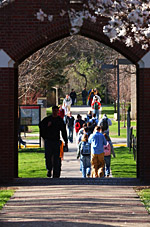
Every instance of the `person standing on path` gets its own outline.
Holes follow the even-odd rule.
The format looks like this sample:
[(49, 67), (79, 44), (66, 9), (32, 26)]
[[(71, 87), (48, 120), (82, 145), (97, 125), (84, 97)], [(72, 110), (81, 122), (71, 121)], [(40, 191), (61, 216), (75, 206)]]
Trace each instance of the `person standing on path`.
[(63, 101), (63, 107), (65, 110), (65, 114), (66, 116), (69, 111), (70, 113), (70, 110), (72, 102), (71, 97), (67, 94)]
[(53, 178), (58, 178), (60, 175), (60, 158), (59, 160), (60, 152), (60, 131), (62, 134), (63, 140), (65, 141), (65, 145), (68, 149), (68, 141), (67, 136), (66, 127), (63, 120), (58, 114), (59, 107), (57, 106), (53, 106), (52, 109), (52, 115), (49, 116), (44, 118), (40, 123), (39, 125), (41, 137), (45, 140), (45, 156), (47, 172), (47, 176), (51, 178), (52, 172), (53, 169)]
[(72, 102), (72, 101), (71, 97), (67, 94), (63, 101), (63, 103), (62, 107), (65, 111), (64, 121), (66, 125), (66, 121), (67, 115), (70, 111), (71, 106)]
[(88, 93), (85, 87), (82, 91), (82, 99), (83, 105), (87, 105), (87, 99)]
[(113, 125), (112, 124), (112, 121), (108, 118), (106, 114), (104, 114), (102, 118), (103, 119), (100, 119), (99, 123), (98, 121), (98, 126), (102, 126), (103, 128), (103, 133), (106, 133), (109, 137), (109, 126)]
[(102, 177), (104, 176), (104, 172), (103, 171), (105, 163), (104, 158), (104, 145), (108, 144), (104, 136), (100, 131), (101, 131), (101, 127), (97, 126), (96, 126), (94, 131), (95, 132), (91, 134), (88, 140), (88, 141), (91, 145), (91, 161), (92, 173), (92, 177), (99, 178), (97, 177)]
[(95, 99), (92, 103), (91, 106), (93, 110), (93, 113), (96, 114), (97, 119), (99, 120), (99, 110), (101, 106), (101, 104), (96, 97)]
[(72, 105), (74, 105), (76, 98), (76, 92), (74, 90), (73, 88), (70, 94), (70, 96), (72, 100)]
[(73, 143), (73, 135), (74, 125), (75, 119), (72, 115), (72, 112), (69, 112), (67, 118), (66, 119), (66, 123), (68, 130), (68, 136), (69, 142)]
[(105, 132), (104, 134), (105, 138), (107, 142), (107, 144), (108, 145), (104, 146), (104, 158), (105, 162), (104, 171), (104, 175), (105, 177), (109, 177), (110, 175), (110, 171), (111, 157), (111, 146), (109, 138)]
[(80, 168), (82, 171), (82, 176), (83, 178), (90, 177), (91, 169), (90, 157), (91, 155), (91, 146), (88, 142), (88, 134), (86, 133), (85, 132), (82, 136), (81, 142), (79, 144), (77, 154), (77, 160), (80, 156)]

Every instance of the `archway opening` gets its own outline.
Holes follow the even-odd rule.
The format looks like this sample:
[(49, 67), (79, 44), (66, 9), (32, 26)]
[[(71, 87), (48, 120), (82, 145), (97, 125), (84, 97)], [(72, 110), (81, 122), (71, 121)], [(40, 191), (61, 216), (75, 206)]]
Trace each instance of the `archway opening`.
[[(117, 97), (118, 93), (117, 82), (117, 67), (109, 68), (103, 68), (102, 65), (108, 65), (117, 66), (119, 60), (124, 59), (126, 60), (122, 55), (115, 51), (100, 43), (85, 37), (79, 36), (71, 36), (49, 45), (35, 53), (19, 65), (19, 104), (27, 105), (32, 105), (37, 104), (38, 98), (47, 98), (47, 108), (44, 113), (43, 117), (51, 113), (51, 106), (55, 104), (61, 104), (66, 93), (70, 93), (72, 88), (77, 92), (77, 101), (72, 108), (73, 115), (75, 116), (79, 113), (85, 118), (88, 110), (92, 107), (88, 106), (82, 106), (82, 96), (81, 96), (83, 88), (86, 87), (88, 91), (93, 88), (97, 88), (100, 94), (102, 106), (102, 110), (101, 115), (106, 114), (111, 120), (113, 124), (110, 127), (110, 136), (114, 145), (116, 153), (116, 158), (112, 158), (111, 162), (112, 176), (115, 177), (128, 177), (133, 178), (137, 176), (136, 159), (126, 146), (127, 144), (127, 113), (130, 107), (131, 124), (134, 136), (136, 136), (136, 67), (131, 64), (119, 64), (120, 114), (120, 134), (118, 137), (118, 120), (116, 116), (118, 100)], [(46, 172), (44, 156), (44, 148), (42, 149), (32, 146), (38, 142), (39, 132), (38, 126), (28, 126), (23, 128), (21, 136), (26, 143), (26, 148), (19, 150), (19, 177), (46, 177)], [(70, 151), (66, 156), (67, 158), (65, 162), (65, 153), (62, 168), (62, 177), (81, 177), (79, 169), (79, 164), (76, 160), (76, 152), (77, 148), (76, 139), (74, 136), (74, 146), (69, 144)], [(74, 169), (69, 175), (70, 170), (66, 167), (69, 162), (71, 163), (70, 168), (75, 162), (78, 169)], [(58, 96), (56, 99), (56, 91), (58, 91)], [(75, 174), (77, 170), (79, 174)], [(122, 167), (122, 172), (119, 171)], [(40, 168), (38, 165), (42, 164)]]

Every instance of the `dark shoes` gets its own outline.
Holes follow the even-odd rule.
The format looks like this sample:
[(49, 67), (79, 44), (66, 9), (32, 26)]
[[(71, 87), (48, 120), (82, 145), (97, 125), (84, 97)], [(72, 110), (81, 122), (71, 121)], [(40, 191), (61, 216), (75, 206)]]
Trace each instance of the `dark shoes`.
[(47, 173), (47, 177), (51, 177), (51, 171), (48, 170)]

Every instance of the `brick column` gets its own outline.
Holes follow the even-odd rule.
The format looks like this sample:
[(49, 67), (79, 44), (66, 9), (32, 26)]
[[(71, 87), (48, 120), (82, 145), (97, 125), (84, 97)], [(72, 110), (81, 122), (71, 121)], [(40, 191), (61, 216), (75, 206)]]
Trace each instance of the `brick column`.
[[(138, 152), (137, 157), (138, 160), (137, 165), (137, 170), (138, 176), (143, 182), (148, 183), (150, 182), (150, 65), (146, 63), (148, 62), (149, 64), (149, 53), (142, 59), (142, 63), (139, 68), (137, 74), (137, 120), (138, 124), (137, 139), (137, 148)], [(145, 61), (147, 57), (148, 61)]]
[(0, 71), (0, 182), (7, 182), (11, 180), (15, 177), (17, 177), (17, 168), (18, 164), (17, 157), (17, 139), (18, 141), (17, 134), (17, 102), (18, 96), (17, 71), (14, 67), (9, 67), (11, 66), (6, 67), (6, 64), (1, 64)]

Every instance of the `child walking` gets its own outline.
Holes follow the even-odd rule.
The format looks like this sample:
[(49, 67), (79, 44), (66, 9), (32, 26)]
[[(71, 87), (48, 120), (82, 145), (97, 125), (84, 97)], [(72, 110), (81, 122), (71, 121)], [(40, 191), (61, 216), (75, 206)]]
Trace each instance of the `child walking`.
[(105, 144), (104, 147), (104, 158), (105, 162), (104, 171), (104, 175), (105, 177), (109, 177), (110, 175), (110, 171), (111, 157), (111, 146), (109, 140), (110, 142), (109, 137), (105, 132), (104, 134), (105, 138), (107, 142), (106, 146)]
[(91, 160), (90, 162), (91, 156), (91, 146), (88, 142), (88, 136), (85, 132), (85, 134), (83, 134), (81, 141), (79, 144), (78, 150), (77, 153), (77, 160), (80, 156), (80, 161), (82, 173), (82, 176), (83, 178), (90, 177), (91, 171)]

